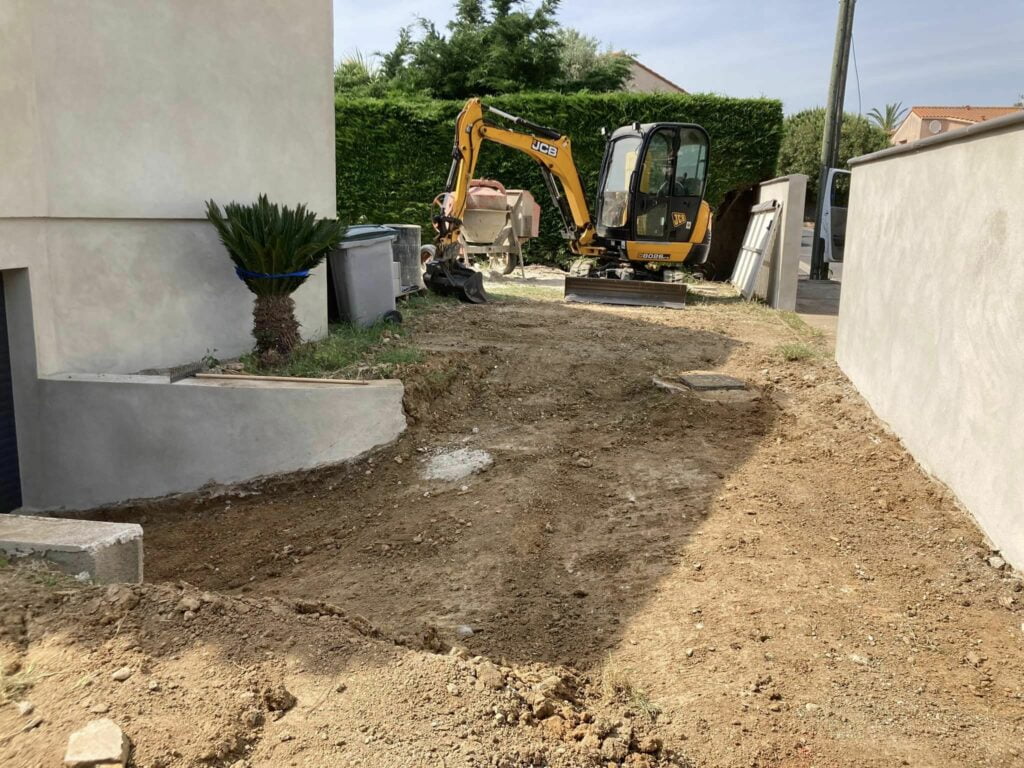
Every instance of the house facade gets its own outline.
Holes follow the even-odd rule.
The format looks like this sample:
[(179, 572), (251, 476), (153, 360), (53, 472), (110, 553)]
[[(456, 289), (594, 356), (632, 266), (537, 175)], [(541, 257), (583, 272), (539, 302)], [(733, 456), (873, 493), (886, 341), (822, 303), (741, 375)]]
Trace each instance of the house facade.
[[(308, 389), (225, 385), (139, 372), (170, 368), (211, 356), (229, 358), (252, 349), (252, 296), (237, 276), (204, 211), (204, 200), (251, 202), (261, 193), (288, 205), (304, 202), (321, 217), (335, 217), (335, 193), (332, 7), (330, 0), (290, 3), (262, 0), (198, 3), (188, 0), (80, 2), (76, 0), (0, 0), (0, 291), (0, 513), (17, 509), (82, 508), (134, 497), (156, 496), (345, 458), (393, 436), (401, 411), (380, 433), (372, 420), (344, 427), (349, 402), (372, 414), (375, 397), (393, 401), (395, 387), (359, 387), (363, 395)], [(327, 333), (326, 274), (323, 266), (293, 296), (305, 339)]]
[(1024, 111), (1023, 107), (984, 107), (962, 106), (914, 106), (890, 139), (892, 144), (899, 145), (961, 129), (988, 120)]

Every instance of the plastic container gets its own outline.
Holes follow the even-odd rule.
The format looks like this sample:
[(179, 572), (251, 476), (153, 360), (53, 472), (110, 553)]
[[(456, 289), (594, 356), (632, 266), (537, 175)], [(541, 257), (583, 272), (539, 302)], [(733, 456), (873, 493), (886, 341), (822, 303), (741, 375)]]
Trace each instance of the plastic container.
[(392, 289), (396, 298), (401, 296), (403, 294), (402, 285), (401, 265), (396, 259), (392, 261)]
[(421, 242), (421, 229), (418, 225), (398, 224), (387, 224), (383, 225), (396, 231), (397, 237), (393, 247), (396, 260), (401, 264), (401, 287), (399, 295), (420, 291), (425, 289), (423, 277), (423, 268), (420, 256)]
[(334, 292), (340, 318), (354, 325), (369, 327), (396, 310), (393, 274), (393, 243), (398, 234), (392, 228), (374, 225), (363, 225), (349, 228), (340, 244), (328, 257)]

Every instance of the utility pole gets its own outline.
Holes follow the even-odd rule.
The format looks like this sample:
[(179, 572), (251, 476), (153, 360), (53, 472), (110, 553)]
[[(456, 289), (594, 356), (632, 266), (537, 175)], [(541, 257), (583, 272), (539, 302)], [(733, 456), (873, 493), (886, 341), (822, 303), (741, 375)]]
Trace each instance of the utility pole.
[(826, 107), (818, 188), (818, 195), (812, 251), (810, 278), (816, 280), (828, 280), (828, 266), (824, 260), (824, 251), (821, 240), (821, 212), (829, 191), (826, 187), (828, 170), (838, 164), (839, 145), (843, 117), (846, 80), (852, 35), (855, 0), (839, 0), (839, 10), (828, 98)]

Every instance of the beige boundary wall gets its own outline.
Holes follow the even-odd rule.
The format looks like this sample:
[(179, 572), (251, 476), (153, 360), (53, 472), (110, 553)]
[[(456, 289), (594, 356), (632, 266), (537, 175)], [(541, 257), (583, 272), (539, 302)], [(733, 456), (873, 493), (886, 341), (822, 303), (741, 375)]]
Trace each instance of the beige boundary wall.
[[(205, 354), (228, 358), (251, 349), (252, 296), (238, 279), (204, 212), (205, 199), (251, 201), (261, 192), (287, 205), (304, 202), (321, 217), (335, 215), (333, 29), (331, 0), (0, 0), (0, 266), (6, 298), (23, 503), (27, 508), (82, 507), (123, 499), (191, 490), (207, 482), (228, 482), (342, 460), (393, 439), (404, 426), (399, 382), (364, 387), (177, 383), (133, 373), (200, 360)], [(327, 333), (326, 270), (321, 266), (294, 296), (306, 339)]]
[(876, 412), (892, 428), (923, 467), (950, 487), (1009, 561), (1024, 568), (1024, 214), (1024, 115), (1014, 115), (854, 160), (836, 355), (840, 366)]
[(775, 309), (793, 311), (796, 306), (803, 218), (808, 176), (801, 174), (794, 174), (762, 182), (758, 190), (758, 204), (774, 200), (783, 205), (778, 231), (775, 237), (771, 253), (766, 255), (755, 289), (755, 294)]

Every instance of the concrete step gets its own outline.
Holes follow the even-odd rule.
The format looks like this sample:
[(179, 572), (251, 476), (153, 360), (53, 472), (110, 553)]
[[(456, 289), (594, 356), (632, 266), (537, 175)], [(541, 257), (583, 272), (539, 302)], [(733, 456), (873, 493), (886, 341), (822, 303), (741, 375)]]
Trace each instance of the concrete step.
[(9, 561), (24, 558), (44, 559), (54, 564), (58, 569), (75, 577), (101, 584), (118, 583), (137, 583), (143, 581), (143, 531), (140, 525), (10, 514), (2, 514), (0, 518), (0, 550)]

